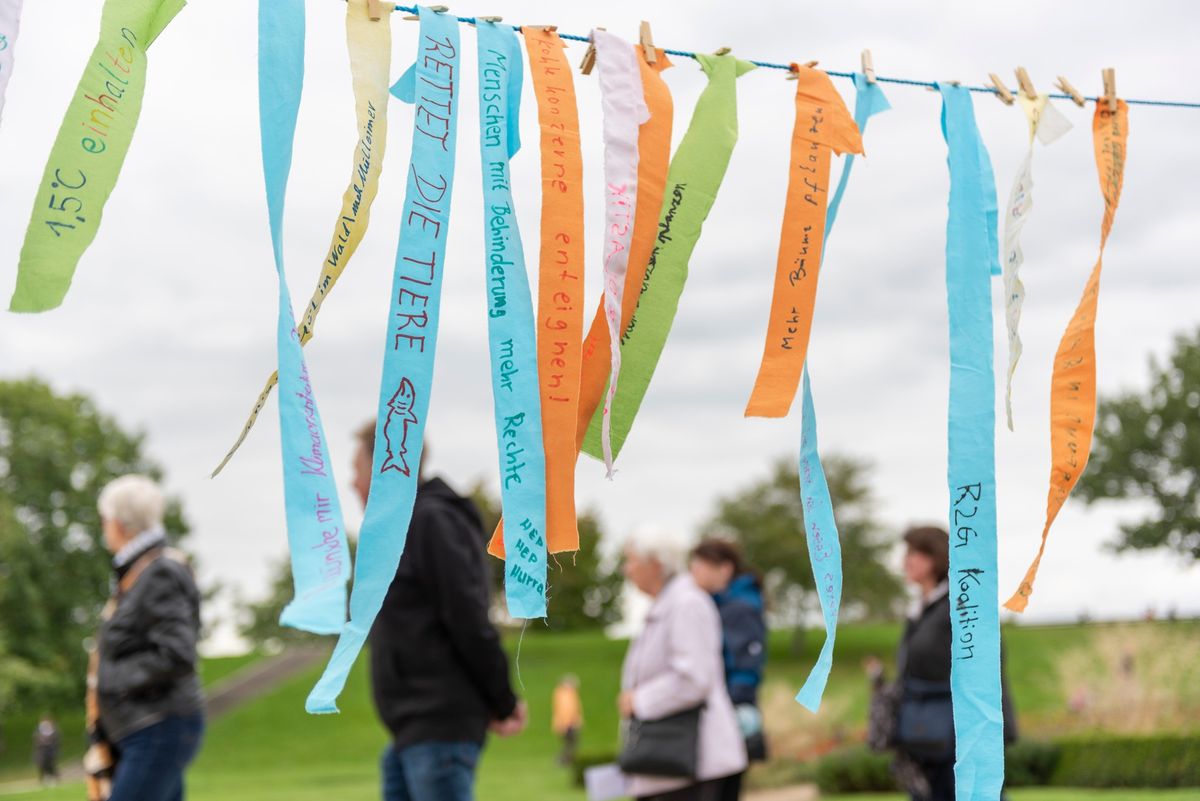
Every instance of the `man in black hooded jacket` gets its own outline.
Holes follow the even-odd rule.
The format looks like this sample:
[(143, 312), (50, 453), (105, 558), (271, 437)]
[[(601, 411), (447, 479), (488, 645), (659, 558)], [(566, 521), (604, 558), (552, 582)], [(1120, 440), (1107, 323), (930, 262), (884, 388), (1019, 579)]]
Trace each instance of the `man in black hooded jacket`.
[[(511, 690), (507, 657), (489, 617), (489, 597), (482, 526), (479, 514), (471, 501), (456, 494), (442, 479), (425, 477), (422, 458), (418, 490), (405, 550), (370, 636), (372, 685), (376, 710), (393, 738), (382, 759), (384, 801), (470, 801), (473, 797), (474, 772), (488, 730), (508, 737), (523, 730), (526, 720), (526, 707)], [(359, 448), (355, 462), (355, 487), (365, 505), (370, 488), (375, 431), (373, 422), (359, 432)]]

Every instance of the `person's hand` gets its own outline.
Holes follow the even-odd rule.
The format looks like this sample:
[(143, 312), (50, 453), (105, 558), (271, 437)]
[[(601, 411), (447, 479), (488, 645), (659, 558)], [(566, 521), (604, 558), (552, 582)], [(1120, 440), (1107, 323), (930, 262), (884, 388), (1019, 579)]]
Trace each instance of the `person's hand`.
[(489, 725), (489, 730), (500, 737), (509, 737), (514, 736), (522, 732), (528, 723), (528, 710), (525, 701), (519, 700), (512, 714), (506, 719), (494, 721)]
[(884, 669), (882, 661), (874, 655), (870, 655), (863, 660), (863, 666), (867, 675), (872, 681), (876, 681), (882, 678)]
[(633, 701), (634, 697), (632, 691), (625, 691), (619, 694), (617, 704), (621, 717), (626, 718), (632, 718), (634, 715), (634, 705)]

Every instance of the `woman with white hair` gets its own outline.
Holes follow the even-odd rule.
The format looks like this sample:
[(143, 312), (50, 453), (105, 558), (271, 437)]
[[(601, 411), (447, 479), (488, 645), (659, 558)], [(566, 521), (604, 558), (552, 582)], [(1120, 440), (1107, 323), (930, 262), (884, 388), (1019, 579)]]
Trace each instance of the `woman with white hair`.
[(681, 534), (661, 527), (640, 529), (625, 545), (624, 572), (629, 581), (653, 600), (642, 632), (631, 642), (622, 670), (622, 690), (618, 703), (622, 717), (626, 719), (626, 738), (621, 757), (622, 768), (630, 775), (630, 792), (641, 801), (717, 801), (727, 778), (740, 774), (747, 765), (745, 744), (725, 685), (720, 618), (712, 598), (694, 582), (686, 567), (689, 543)]
[(98, 499), (105, 546), (113, 554), (114, 592), (103, 613), (96, 646), (89, 665), (87, 717), (92, 746), (85, 758), (89, 798), (95, 801), (177, 801), (183, 798), (183, 773), (198, 750), (204, 727), (204, 701), (197, 672), (197, 643), (200, 627), (199, 594), (191, 571), (182, 554), (168, 547), (163, 525), (165, 498), (156, 483), (145, 476), (126, 475), (107, 484)]

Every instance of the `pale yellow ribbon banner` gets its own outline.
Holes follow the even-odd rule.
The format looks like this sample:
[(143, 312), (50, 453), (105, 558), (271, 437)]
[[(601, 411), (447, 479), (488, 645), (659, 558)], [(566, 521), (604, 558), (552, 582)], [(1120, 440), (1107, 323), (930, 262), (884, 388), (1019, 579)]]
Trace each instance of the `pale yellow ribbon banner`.
[(1046, 94), (1031, 98), (1022, 91), (1017, 96), (1028, 123), (1029, 137), (1027, 152), (1019, 167), (1009, 198), (1005, 219), (1003, 279), (1009, 352), (1005, 403), (1008, 428), (1013, 431), (1012, 390), (1015, 371), (1023, 349), (1018, 329), (1025, 295), (1025, 286), (1018, 275), (1024, 259), (1019, 237), (1033, 206), (1032, 158), (1035, 137), (1045, 145), (1049, 145), (1070, 130), (1071, 124), (1048, 100)]
[(1095, 155), (1105, 207), (1101, 230), (1100, 253), (1086, 285), (1080, 302), (1061, 340), (1054, 362), (1051, 390), (1051, 437), (1052, 465), (1045, 523), (1038, 552), (1017, 591), (1004, 605), (1012, 611), (1023, 612), (1031, 595), (1050, 528), (1089, 460), (1096, 413), (1096, 368), (1094, 334), (1103, 254), (1120, 198), (1126, 154), (1128, 108), (1124, 101), (1117, 101), (1117, 111), (1110, 112), (1103, 98), (1097, 105), (1093, 125)]
[[(347, 4), (346, 28), (357, 117), (358, 137), (354, 153), (352, 178), (343, 196), (343, 205), (334, 229), (317, 285), (297, 327), (300, 344), (305, 345), (313, 336), (316, 319), (322, 304), (344, 271), (367, 230), (371, 206), (377, 193), (385, 149), (391, 49), (391, 31), (388, 20), (372, 21), (368, 17), (366, 0), (350, 0)], [(248, 435), (278, 379), (276, 371), (268, 379), (235, 443), (211, 475), (215, 476), (225, 467)]]

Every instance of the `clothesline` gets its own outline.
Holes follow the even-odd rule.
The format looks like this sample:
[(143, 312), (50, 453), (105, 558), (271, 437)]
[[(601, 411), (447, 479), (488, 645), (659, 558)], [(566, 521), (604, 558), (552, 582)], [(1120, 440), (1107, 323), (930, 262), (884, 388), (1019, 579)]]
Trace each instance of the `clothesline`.
[[(1164, 107), (1200, 109), (1200, 102), (1171, 101), (1122, 98), (1127, 104)], [(876, 76), (875, 80), (885, 83), (932, 88), (937, 86), (936, 82), (910, 79)], [(764, 68), (792, 71), (792, 66), (788, 64), (749, 59), (751, 63)], [(662, 48), (666, 54), (690, 58), (695, 58), (697, 52), (667, 48)], [(964, 85), (971, 92), (1000, 95), (994, 87)], [(590, 42), (590, 36), (558, 32), (559, 38), (583, 42)], [(846, 71), (824, 70), (828, 75), (841, 78), (852, 79), (855, 73)], [(460, 16), (447, 14), (460, 22), (475, 25), (479, 18), (475, 16)], [(417, 13), (417, 6), (394, 5), (395, 10), (413, 14)], [(1047, 97), (1054, 99), (1073, 100), (1070, 95), (1058, 93), (1046, 93)], [(1087, 97), (1083, 99), (1097, 102), (1103, 98), (1095, 97)], [(519, 32), (523, 27), (519, 25), (508, 26)], [(484, 21), (491, 21), (497, 18), (484, 17)]]

